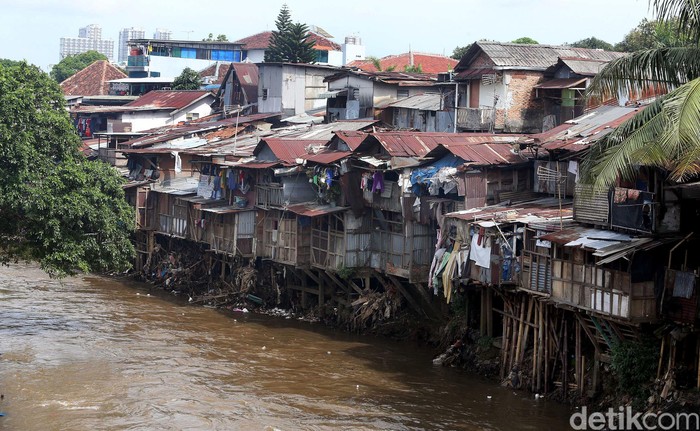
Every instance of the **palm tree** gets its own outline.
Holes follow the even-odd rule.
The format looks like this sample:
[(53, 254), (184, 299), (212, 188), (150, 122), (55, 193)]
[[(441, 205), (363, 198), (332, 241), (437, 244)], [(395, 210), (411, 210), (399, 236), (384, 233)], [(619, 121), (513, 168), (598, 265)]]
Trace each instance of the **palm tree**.
[(675, 23), (677, 31), (685, 43), (681, 46), (664, 47), (636, 52), (610, 62), (593, 80), (588, 95), (606, 100), (624, 94), (638, 94), (642, 91), (651, 91), (657, 94), (666, 93), (590, 148), (583, 162), (583, 181), (598, 187), (612, 186), (618, 178), (631, 178), (639, 165), (655, 166), (667, 170), (670, 180), (681, 181), (700, 174), (700, 3), (696, 0), (650, 0), (650, 4), (655, 11), (659, 22)]

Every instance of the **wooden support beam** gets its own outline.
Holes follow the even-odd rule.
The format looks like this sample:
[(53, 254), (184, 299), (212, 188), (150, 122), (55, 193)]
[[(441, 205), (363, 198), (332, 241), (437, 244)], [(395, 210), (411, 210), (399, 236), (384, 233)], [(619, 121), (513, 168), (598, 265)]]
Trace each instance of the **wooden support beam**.
[(320, 286), (322, 283), (321, 279), (314, 274), (313, 273), (312, 271), (306, 268), (301, 268), (302, 271), (310, 278)]
[(419, 314), (426, 315), (425, 312), (416, 301), (405, 288), (400, 281), (395, 278), (395, 277), (391, 275), (387, 275), (388, 280), (392, 283), (395, 288), (405, 297), (407, 301)]
[(590, 330), (584, 318), (576, 311), (574, 314), (578, 321), (580, 326), (584, 331), (593, 345), (597, 353), (600, 353), (600, 347), (594, 334)]

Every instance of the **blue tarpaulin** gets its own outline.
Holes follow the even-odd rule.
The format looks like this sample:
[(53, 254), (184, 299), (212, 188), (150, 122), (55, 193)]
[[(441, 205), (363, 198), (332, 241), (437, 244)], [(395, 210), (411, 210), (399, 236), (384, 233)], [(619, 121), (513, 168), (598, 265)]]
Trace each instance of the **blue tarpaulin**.
[(448, 154), (442, 158), (428, 165), (413, 170), (410, 177), (411, 183), (413, 187), (414, 194), (420, 194), (420, 192), (416, 193), (419, 189), (419, 185), (422, 184), (429, 185), (440, 169), (445, 168), (455, 168), (464, 164), (464, 160), (452, 154)]

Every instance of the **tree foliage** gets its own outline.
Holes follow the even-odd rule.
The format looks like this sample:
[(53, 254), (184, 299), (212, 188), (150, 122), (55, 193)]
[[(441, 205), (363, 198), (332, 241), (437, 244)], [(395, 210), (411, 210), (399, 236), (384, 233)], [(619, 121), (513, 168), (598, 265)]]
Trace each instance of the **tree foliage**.
[(579, 48), (598, 49), (602, 49), (606, 51), (613, 51), (614, 48), (613, 45), (603, 40), (599, 39), (595, 37), (588, 37), (590, 38), (583, 39), (575, 42), (570, 45), (573, 47)]
[(0, 144), (0, 260), (37, 260), (50, 275), (59, 276), (79, 271), (106, 271), (127, 269), (133, 254), (133, 247), (129, 239), (133, 226), (133, 210), (125, 201), (121, 178), (112, 167), (97, 161), (88, 161), (78, 150), (81, 142), (64, 106), (63, 96), (56, 82), (36, 67), (23, 62), (15, 65), (0, 64)]
[(172, 88), (175, 90), (199, 90), (202, 84), (202, 79), (198, 72), (188, 67), (186, 67), (179, 76), (174, 79)]
[(521, 37), (519, 38), (514, 40), (510, 43), (523, 44), (539, 44), (539, 42), (529, 37)]
[(689, 44), (688, 30), (680, 27), (677, 18), (672, 17), (668, 20), (651, 20), (643, 19), (639, 25), (626, 34), (623, 40), (614, 46), (616, 51), (627, 52), (631, 52), (669, 47), (683, 46)]
[(281, 9), (276, 20), (276, 30), (272, 32), (269, 48), (265, 51), (265, 61), (270, 62), (312, 63), (316, 62), (317, 54), (314, 48), (314, 43), (309, 40), (309, 35), (308, 28), (305, 24), (292, 22), (290, 13), (286, 3)]
[(53, 66), (50, 72), (51, 77), (59, 83), (63, 82), (66, 79), (98, 60), (105, 60), (109, 59), (105, 55), (93, 50), (91, 50), (84, 53), (74, 55), (70, 55), (64, 58), (58, 63)]
[(453, 58), (457, 60), (461, 60), (461, 59), (466, 53), (471, 46), (472, 45), (468, 45), (466, 46), (459, 46), (455, 47), (451, 56)]
[(423, 73), (422, 65), (420, 64), (416, 65), (406, 65), (404, 68), (404, 72), (409, 73)]
[(215, 37), (214, 37), (213, 33), (209, 33), (208, 37), (201, 40), (203, 41), (212, 42), (212, 41), (223, 42), (227, 42), (228, 40), (227, 36), (224, 34), (220, 34)]
[(669, 172), (669, 179), (679, 181), (700, 174), (700, 47), (698, 43), (700, 36), (700, 6), (693, 0), (649, 0), (656, 12), (659, 23), (674, 29), (673, 40), (683, 41), (683, 46), (669, 47), (660, 47), (638, 51), (610, 62), (593, 80), (587, 95), (605, 100), (622, 95), (633, 98), (641, 93), (659, 94), (669, 91), (664, 97), (660, 97), (591, 147), (583, 163), (583, 180), (598, 187), (611, 186), (620, 177), (631, 178), (639, 165), (657, 166)]

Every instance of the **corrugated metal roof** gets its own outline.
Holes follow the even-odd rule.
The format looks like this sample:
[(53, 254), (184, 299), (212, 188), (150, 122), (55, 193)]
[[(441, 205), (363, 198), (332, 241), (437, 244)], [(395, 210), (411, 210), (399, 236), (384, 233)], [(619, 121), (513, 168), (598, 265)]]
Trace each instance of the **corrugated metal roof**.
[(350, 149), (354, 151), (362, 144), (369, 134), (364, 132), (358, 131), (354, 131), (342, 130), (334, 132), (336, 136), (344, 142), (345, 142)]
[(502, 223), (508, 222), (531, 223), (550, 223), (554, 221), (558, 222), (561, 220), (570, 220), (573, 216), (572, 202), (568, 200), (562, 201), (560, 210), (560, 203), (558, 199), (554, 198), (545, 198), (533, 201), (510, 206), (491, 206), (460, 211), (446, 214), (447, 217), (470, 221), (490, 220)]
[(322, 164), (330, 164), (349, 156), (353, 153), (352, 152), (344, 151), (323, 151), (318, 153), (305, 155), (301, 157), (308, 161), (317, 163)]
[(467, 69), (460, 72), (455, 75), (453, 79), (460, 80), (481, 79), (483, 74), (491, 74), (496, 71), (492, 68), (475, 68), (473, 69)]
[(539, 238), (569, 247), (579, 247), (595, 251), (595, 256), (602, 256), (619, 251), (622, 244), (628, 245), (643, 240), (648, 243), (647, 238), (635, 238), (629, 235), (613, 231), (590, 228), (583, 226), (577, 226), (556, 232), (545, 234)]
[(184, 196), (196, 193), (199, 183), (198, 179), (191, 177), (186, 177), (184, 178), (177, 178), (164, 181), (160, 183), (156, 183), (151, 186), (153, 191), (160, 193)]
[(217, 214), (227, 214), (239, 212), (250, 211), (254, 211), (254, 208), (242, 208), (238, 206), (234, 205), (227, 206), (223, 206), (207, 208), (203, 208), (202, 211)]
[(488, 165), (519, 164), (527, 162), (528, 158), (521, 153), (514, 153), (511, 143), (495, 143), (491, 144), (485, 143), (480, 144), (460, 145), (443, 145), (449, 152), (462, 159), (469, 165)]
[(257, 157), (262, 146), (266, 144), (281, 163), (289, 165), (296, 165), (296, 158), (301, 158), (309, 154), (308, 148), (313, 147), (324, 146), (328, 141), (320, 140), (290, 139), (269, 138), (263, 138), (254, 153)]
[(252, 63), (232, 63), (233, 70), (234, 70), (249, 103), (257, 102), (258, 80), (259, 76), (257, 64)]
[(390, 104), (387, 106), (397, 108), (403, 108), (421, 110), (437, 111), (443, 108), (442, 99), (442, 95), (435, 93), (426, 93), (424, 94), (411, 96)]
[(393, 71), (389, 71), (369, 72), (361, 70), (352, 70), (346, 69), (324, 78), (324, 82), (332, 82), (340, 79), (344, 79), (348, 76), (352, 75), (372, 81), (392, 84), (409, 83), (413, 82), (419, 85), (430, 86), (437, 81), (436, 75), (423, 73), (413, 73)]
[(308, 203), (303, 203), (286, 206), (286, 210), (287, 210), (301, 216), (314, 217), (331, 213), (336, 212), (348, 210), (349, 208), (345, 207), (341, 207), (328, 205), (320, 205), (316, 203), (312, 202), (306, 202)]
[(569, 46), (558, 46), (535, 44), (520, 44), (485, 41), (479, 41), (474, 43), (460, 61), (455, 70), (460, 71), (468, 68), (471, 62), (482, 52), (487, 55), (496, 67), (507, 69), (512, 68), (518, 68), (536, 70), (544, 70), (557, 63), (559, 58), (577, 58), (610, 61), (627, 54), (615, 52), (584, 48), (577, 48)]
[(557, 78), (559, 79), (554, 79), (543, 82), (534, 86), (534, 88), (545, 89), (564, 89), (568, 88), (577, 87), (586, 82), (586, 78)]
[(560, 58), (559, 62), (567, 66), (573, 73), (584, 76), (594, 76), (599, 73), (609, 60), (592, 59), (580, 58), (576, 57), (574, 58), (564, 57)]
[(565, 150), (574, 152), (589, 148), (589, 144), (596, 141), (611, 132), (619, 125), (639, 112), (643, 107), (601, 106), (581, 116), (568, 121), (563, 124), (543, 133), (532, 135), (536, 142), (542, 147), (548, 150)]
[(147, 93), (136, 100), (124, 106), (128, 108), (143, 108), (147, 107), (153, 109), (171, 109), (176, 110), (181, 109), (207, 96), (214, 97), (210, 92), (197, 90), (155, 90)]
[[(506, 143), (514, 143), (529, 139), (524, 135), (499, 134), (477, 133), (448, 133), (426, 132), (393, 132), (377, 132), (372, 134), (380, 143), (392, 157), (412, 157), (416, 156), (421, 157), (425, 156), (440, 145), (447, 147), (453, 146), (503, 142)], [(487, 149), (486, 151), (494, 152)]]

